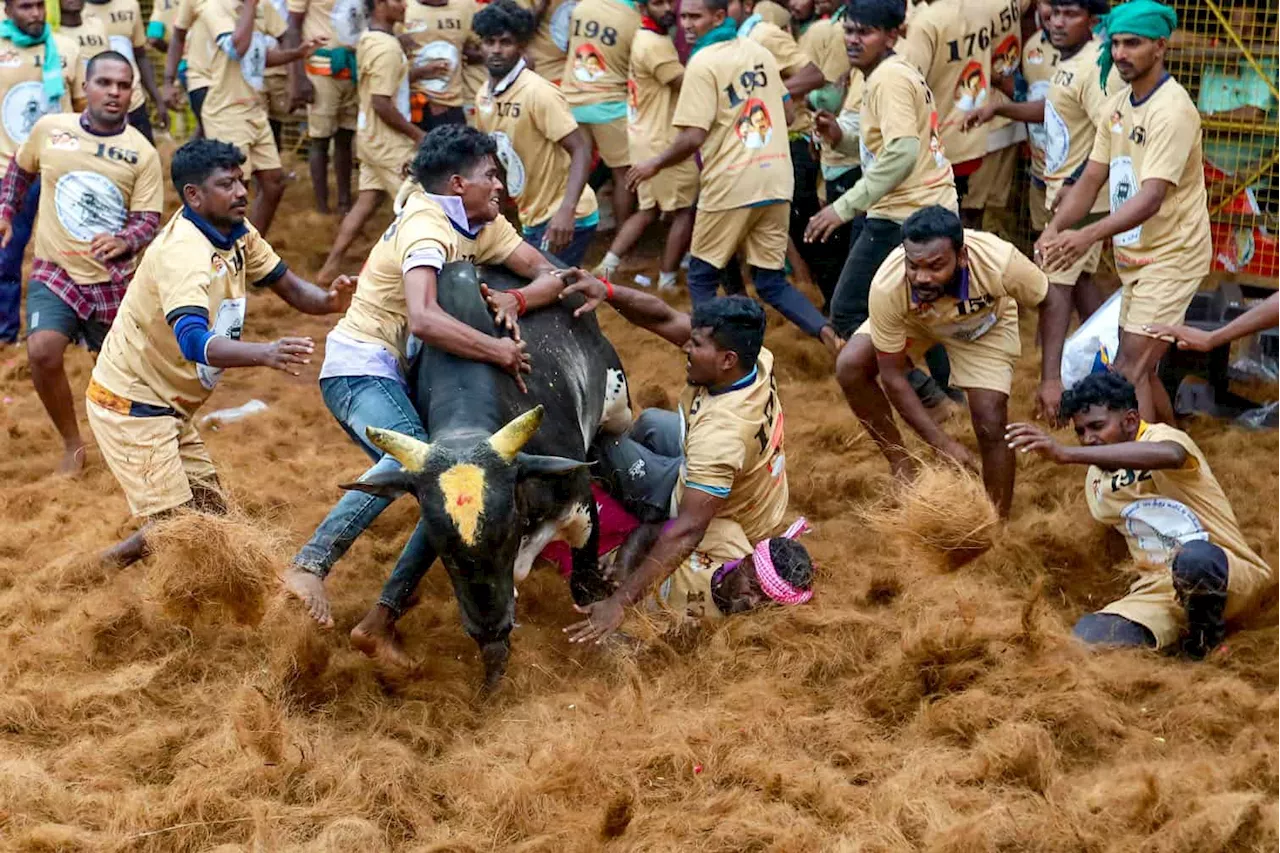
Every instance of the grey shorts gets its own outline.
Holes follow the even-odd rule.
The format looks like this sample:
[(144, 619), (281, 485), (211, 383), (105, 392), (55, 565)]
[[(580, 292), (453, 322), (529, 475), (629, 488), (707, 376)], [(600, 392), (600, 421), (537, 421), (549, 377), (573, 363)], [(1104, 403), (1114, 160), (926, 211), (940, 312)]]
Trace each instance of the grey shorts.
[(59, 333), (75, 343), (83, 343), (91, 352), (99, 352), (110, 325), (94, 319), (82, 320), (68, 304), (41, 282), (31, 281), (28, 285), (26, 303), (28, 336), (39, 331), (49, 331)]
[(606, 491), (621, 502), (631, 513), (644, 522), (663, 521), (672, 517), (672, 496), (679, 477), (684, 457), (679, 413), (656, 409), (646, 409), (636, 420), (631, 429), (626, 435), (602, 437), (595, 443), (595, 452), (599, 463), (596, 474), (603, 482)]

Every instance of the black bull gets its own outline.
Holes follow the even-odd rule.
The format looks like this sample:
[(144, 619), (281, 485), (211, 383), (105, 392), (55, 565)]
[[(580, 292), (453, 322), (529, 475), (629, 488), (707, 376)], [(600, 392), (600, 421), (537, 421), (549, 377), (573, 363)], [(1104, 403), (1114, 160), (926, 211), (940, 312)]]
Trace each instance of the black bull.
[[(505, 671), (514, 621), (516, 559), (519, 552), (527, 570), (528, 551), (566, 518), (573, 518), (571, 593), (578, 605), (597, 600), (609, 592), (597, 566), (598, 522), (587, 465), (587, 450), (602, 418), (611, 370), (614, 387), (624, 390), (621, 362), (592, 314), (574, 319), (571, 308), (581, 304), (580, 297), (535, 311), (520, 319), (521, 335), (532, 357), (533, 371), (525, 377), (528, 393), (521, 393), (512, 377), (502, 369), (425, 346), (410, 368), (410, 383), (430, 444), (400, 434), (369, 428), (370, 440), (399, 460), (403, 470), (376, 481), (364, 478), (348, 486), (384, 496), (412, 492), (419, 501), (428, 539), (446, 567), (455, 592), (465, 630), (481, 647), (487, 686), (493, 686)], [(437, 290), (439, 305), (453, 317), (488, 335), (497, 335), (492, 316), (478, 289), (480, 277), (494, 290), (507, 290), (527, 283), (502, 268), (489, 268), (481, 277), (470, 263), (453, 263), (442, 269)]]

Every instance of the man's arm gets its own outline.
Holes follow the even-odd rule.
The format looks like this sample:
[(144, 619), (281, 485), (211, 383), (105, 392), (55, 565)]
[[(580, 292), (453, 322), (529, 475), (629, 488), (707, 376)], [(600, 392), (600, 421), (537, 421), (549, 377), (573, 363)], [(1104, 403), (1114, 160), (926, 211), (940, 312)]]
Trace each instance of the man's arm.
[(135, 58), (142, 84), (147, 96), (151, 98), (156, 108), (158, 126), (162, 128), (168, 128), (168, 114), (167, 103), (156, 83), (153, 66), (145, 48), (145, 44), (135, 49)]
[[(291, 99), (291, 104), (294, 108), (314, 102), (314, 88), (306, 75), (302, 60), (288, 64), (288, 77)], [(297, 11), (289, 10), (287, 17), (288, 28), (281, 41), (282, 46), (287, 49), (295, 48), (301, 44), (301, 33), (306, 11)]]
[(678, 347), (682, 347), (689, 339), (691, 334), (691, 319), (689, 315), (675, 310), (660, 298), (639, 290), (619, 285), (607, 285), (595, 277), (579, 272), (576, 280), (565, 288), (560, 298), (576, 293), (581, 293), (588, 298), (586, 303), (575, 311), (575, 316), (594, 310), (600, 303), (606, 301), (628, 321), (661, 337)]
[(304, 313), (318, 315), (344, 312), (350, 304), (351, 298), (357, 283), (346, 275), (339, 275), (327, 290), (299, 277), (291, 270), (286, 270), (284, 274), (269, 285), (273, 292), (291, 306)]
[(956, 459), (962, 463), (978, 467), (973, 454), (963, 445), (948, 435), (933, 419), (907, 380), (908, 360), (905, 350), (897, 353), (876, 352), (880, 379), (886, 394), (893, 406), (918, 435), (933, 448)]
[(616, 591), (608, 598), (585, 607), (576, 608), (579, 612), (587, 614), (588, 618), (565, 629), (572, 642), (602, 642), (620, 626), (625, 616), (624, 609), (640, 601), (655, 587), (675, 571), (693, 552), (705, 534), (708, 527), (726, 500), (691, 487), (685, 491), (675, 518), (665, 526), (652, 550), (637, 570), (626, 577)]
[(1073, 446), (1063, 445), (1039, 427), (1025, 423), (1011, 423), (1005, 436), (1010, 448), (1024, 453), (1035, 452), (1059, 464), (1095, 465), (1104, 470), (1132, 469), (1137, 470), (1167, 470), (1185, 468), (1190, 457), (1186, 449), (1180, 444), (1170, 441), (1157, 442), (1135, 441), (1095, 446)]
[(660, 171), (682, 162), (692, 156), (702, 145), (708, 134), (707, 130), (697, 127), (681, 127), (676, 137), (668, 148), (657, 156), (634, 166), (628, 171), (627, 178), (628, 189), (634, 192), (640, 183), (650, 179)]
[(1005, 100), (998, 103), (986, 104), (972, 111), (965, 116), (962, 126), (963, 131), (967, 131), (989, 122), (996, 116), (1004, 117), (1015, 121), (1040, 124), (1044, 122), (1044, 100), (1020, 102)]
[(573, 237), (576, 209), (589, 177), (591, 166), (592, 146), (584, 131), (579, 126), (558, 141), (561, 147), (570, 153), (571, 159), (565, 193), (559, 208), (550, 221), (546, 232), (547, 246), (550, 251), (557, 252), (570, 244)]
[(0, 184), (0, 249), (7, 247), (12, 233), (12, 221), (22, 209), (28, 191), (38, 175), (19, 167), (16, 154), (11, 160)]
[(920, 143), (917, 137), (899, 137), (886, 143), (878, 158), (863, 174), (853, 187), (813, 216), (806, 227), (804, 238), (806, 242), (824, 242), (841, 226), (872, 206), (909, 176), (917, 161)]
[(267, 50), (265, 66), (272, 67), (289, 64), (305, 58), (314, 52), (324, 44), (324, 39), (311, 39), (294, 48), (275, 48)]
[(1045, 298), (1039, 307), (1039, 330), (1042, 349), (1042, 363), (1041, 380), (1036, 406), (1037, 416), (1056, 422), (1063, 389), (1060, 374), (1063, 348), (1072, 310), (1071, 287), (1049, 283)]
[(1262, 330), (1276, 328), (1280, 321), (1280, 292), (1277, 292), (1221, 328), (1210, 332), (1183, 325), (1152, 324), (1146, 327), (1147, 331), (1159, 337), (1171, 338), (1177, 341), (1178, 348), (1206, 352), (1242, 337)]
[[(1061, 209), (1037, 243), (1039, 259), (1044, 269), (1051, 271), (1066, 269), (1094, 243), (1108, 239), (1143, 223), (1158, 212), (1172, 184), (1162, 179), (1149, 179), (1142, 182), (1139, 192), (1123, 203), (1120, 208), (1102, 219), (1078, 229), (1058, 230), (1064, 222), (1079, 221), (1065, 218)], [(1097, 190), (1091, 195), (1086, 187), (1077, 182), (1066, 201), (1073, 209), (1090, 206)], [(1091, 161), (1085, 171), (1086, 176), (1095, 165), (1101, 165)]]
[(794, 73), (784, 79), (784, 85), (787, 91), (796, 102), (801, 103), (809, 93), (823, 87), (827, 83), (821, 70), (816, 64), (811, 61)]
[(187, 31), (174, 25), (172, 29), (172, 38), (169, 40), (163, 75), (164, 93), (168, 106), (176, 109), (181, 107), (181, 95), (176, 85), (177, 69), (185, 50)]
[(243, 0), (243, 4), (230, 38), (230, 44), (235, 53), (235, 59), (244, 56), (251, 46), (255, 20), (256, 9), (258, 0)]
[(375, 94), (370, 98), (371, 107), (380, 119), (393, 130), (413, 140), (415, 144), (419, 143), (424, 135), (422, 130), (407, 120), (395, 105), (390, 96)]

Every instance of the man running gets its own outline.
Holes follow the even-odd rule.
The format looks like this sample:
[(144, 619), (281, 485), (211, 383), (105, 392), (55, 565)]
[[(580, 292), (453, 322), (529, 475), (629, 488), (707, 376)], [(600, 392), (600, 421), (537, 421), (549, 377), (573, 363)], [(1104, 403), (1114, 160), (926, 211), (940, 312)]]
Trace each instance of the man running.
[[(639, 163), (662, 152), (673, 140), (676, 132), (671, 120), (685, 71), (669, 32), (676, 22), (673, 0), (652, 0), (638, 5), (643, 17), (633, 42), (628, 83), (628, 136), (631, 163)], [(611, 279), (615, 277), (624, 257), (632, 250), (645, 231), (664, 213), (670, 216), (659, 272), (658, 290), (666, 293), (675, 290), (680, 264), (690, 244), (694, 219), (693, 205), (698, 191), (698, 171), (695, 161), (686, 160), (637, 185), (637, 211), (620, 226), (606, 255), (595, 271), (596, 275)]]
[[(1150, 324), (1180, 324), (1199, 285), (1210, 270), (1212, 248), (1202, 158), (1200, 117), (1193, 100), (1165, 69), (1163, 56), (1178, 19), (1174, 10), (1153, 0), (1131, 0), (1115, 8), (1105, 21), (1110, 40), (1102, 47), (1100, 78), (1105, 81), (1113, 64), (1127, 86), (1111, 92), (1102, 109), (1088, 163), (1035, 246), (1039, 262), (1050, 272), (1066, 271), (1098, 241), (1111, 238), (1122, 289), (1119, 350), (1112, 365), (1134, 385), (1144, 420), (1173, 423), (1173, 406), (1156, 370), (1169, 345), (1146, 330)], [(1105, 191), (1109, 182), (1110, 215), (1082, 227), (1074, 227), (1086, 216), (1100, 190)]]
[(679, 14), (693, 48), (672, 122), (679, 131), (670, 146), (660, 154), (633, 167), (627, 177), (633, 187), (700, 152), (703, 169), (688, 272), (689, 295), (695, 307), (714, 298), (725, 267), (740, 251), (752, 268), (753, 283), (762, 298), (810, 336), (820, 339), (834, 354), (841, 344), (834, 330), (806, 297), (790, 285), (784, 272), (790, 199), (795, 189), (785, 128), (784, 88), (777, 65), (767, 49), (741, 35), (728, 10), (738, 0), (684, 0)]
[[(241, 340), (249, 287), (269, 288), (297, 310), (314, 315), (344, 311), (354, 284), (344, 277), (326, 291), (296, 276), (245, 218), (248, 202), (241, 167), (246, 158), (234, 145), (204, 138), (185, 143), (172, 157), (171, 176), (184, 206), (161, 230), (147, 251), (108, 331), (86, 392), (88, 420), (104, 460), (123, 489), (133, 514), (149, 522), (184, 506), (217, 513), (225, 510), (213, 463), (193, 423), (194, 414), (214, 390), (225, 369), (266, 366), (295, 375), (315, 350), (310, 338), (286, 337), (266, 344)], [(147, 555), (148, 522), (135, 533), (104, 554), (104, 562), (125, 566)]]
[(33, 383), (64, 444), (59, 473), (72, 476), (83, 468), (85, 449), (77, 423), (74, 402), (62, 359), (69, 343), (82, 341), (91, 352), (99, 351), (123, 297), (139, 257), (156, 232), (163, 207), (163, 179), (161, 161), (153, 146), (127, 121), (133, 71), (128, 58), (114, 51), (103, 51), (88, 62), (84, 91), (89, 105), (82, 114), (65, 113), (42, 117), (11, 161), (0, 187), (0, 245), (10, 236), (13, 222), (21, 215), (29, 187), (39, 180), (47, 189), (40, 197), (33, 262), (28, 281), (27, 306), (28, 329), (27, 348)]
[(1084, 614), (1072, 631), (1083, 642), (1098, 645), (1176, 649), (1198, 660), (1218, 646), (1226, 634), (1227, 623), (1247, 614), (1276, 583), (1275, 571), (1247, 545), (1228, 500), (1201, 450), (1187, 434), (1169, 425), (1146, 423), (1140, 415), (1134, 386), (1116, 372), (1090, 374), (1062, 395), (1062, 415), (1073, 423), (1080, 447), (1063, 446), (1037, 426), (1023, 423), (1010, 424), (1007, 446), (1023, 453), (1034, 452), (1059, 465), (1089, 465), (1084, 481), (1086, 502), (1094, 519), (1119, 531), (1126, 540), (1139, 575), (1126, 596), (1093, 613)]
[[(79, 97), (83, 66), (76, 41), (55, 34), (46, 21), (46, 8), (43, 0), (4, 0), (5, 19), (0, 24), (0, 48), (13, 56), (12, 60), (0, 65), (0, 101), (14, 105), (0, 116), (0, 165), (7, 169), (16, 151), (26, 141), (38, 120), (48, 113), (67, 111)], [(22, 296), (23, 256), (31, 235), (39, 200), (39, 186), (37, 182), (32, 184), (22, 204), (22, 213), (11, 221), (7, 239), (0, 243), (0, 344), (17, 342), (21, 325), (20, 312)]]
[[(87, 0), (88, 6), (81, 0), (84, 18), (100, 20), (106, 31), (109, 48), (126, 57), (133, 71), (133, 88), (129, 105), (128, 122), (142, 134), (149, 144), (154, 144), (154, 135), (147, 107), (148, 97), (154, 104), (161, 129), (168, 129), (167, 107), (156, 84), (153, 67), (147, 52), (148, 43), (145, 24), (138, 0)], [(92, 59), (93, 53), (85, 53), (84, 60)]]
[[(1016, 361), (1021, 353), (1017, 308), (1038, 308), (1043, 350), (1039, 405), (1044, 409), (1050, 401), (1055, 409), (1062, 392), (1059, 374), (1065, 324), (1069, 303), (1061, 292), (1049, 287), (1045, 275), (1010, 243), (988, 233), (964, 229), (957, 214), (939, 206), (923, 208), (903, 222), (903, 245), (892, 252), (877, 272), (871, 288), (870, 318), (852, 337), (838, 359), (837, 376), (849, 404), (889, 462), (896, 477), (911, 477), (917, 468), (894, 422), (893, 409), (935, 450), (981, 472), (987, 492), (1002, 517), (1009, 516), (1015, 473), (1014, 456), (1004, 442), (1008, 401)], [(941, 344), (949, 355), (956, 385), (966, 391), (981, 460), (936, 424), (907, 381), (908, 359), (931, 344)]]
[(599, 216), (595, 193), (587, 184), (591, 168), (591, 142), (579, 126), (558, 87), (528, 69), (523, 54), (535, 30), (535, 16), (510, 0), (496, 0), (476, 14), (473, 28), (480, 41), (489, 77), (476, 96), (476, 127), (491, 134), (497, 144), (499, 158), (505, 168), (507, 192), (517, 201), (524, 240), (553, 254), (570, 266), (580, 265), (598, 228)]

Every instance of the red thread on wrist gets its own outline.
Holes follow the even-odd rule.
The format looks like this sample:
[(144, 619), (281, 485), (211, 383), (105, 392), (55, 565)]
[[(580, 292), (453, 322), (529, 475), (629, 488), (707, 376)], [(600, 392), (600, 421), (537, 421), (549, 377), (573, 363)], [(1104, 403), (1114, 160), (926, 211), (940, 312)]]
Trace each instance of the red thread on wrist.
[(614, 296), (614, 287), (610, 281), (606, 278), (603, 282), (606, 288), (606, 294), (605, 301), (611, 301)]
[(519, 317), (524, 315), (527, 309), (527, 300), (520, 290), (513, 290), (510, 291), (515, 298), (518, 304), (517, 315)]

